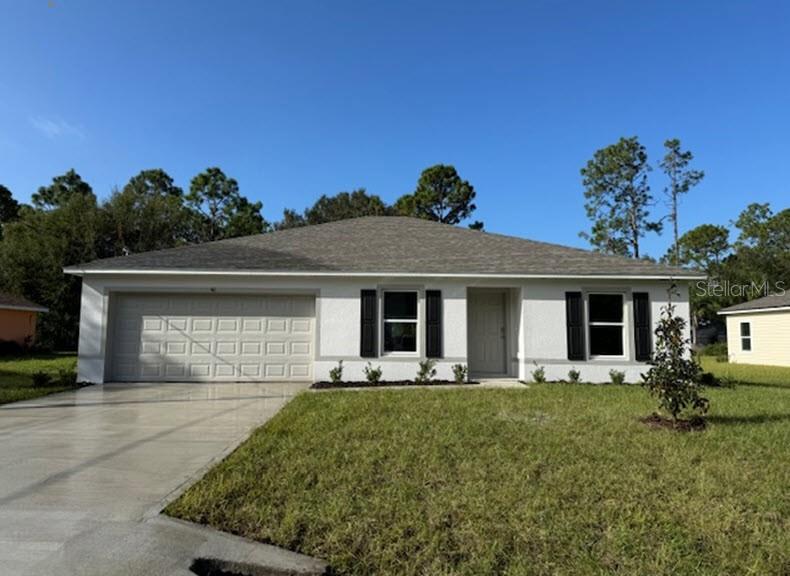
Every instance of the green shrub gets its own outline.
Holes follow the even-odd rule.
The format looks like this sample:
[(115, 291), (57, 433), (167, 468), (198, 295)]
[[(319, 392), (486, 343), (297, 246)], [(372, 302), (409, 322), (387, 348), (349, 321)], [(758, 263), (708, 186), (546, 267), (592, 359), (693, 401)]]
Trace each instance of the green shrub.
[(531, 373), (533, 382), (538, 383), (546, 383), (545, 367), (541, 366), (534, 362), (535, 368)]
[(571, 369), (568, 373), (568, 382), (573, 384), (577, 384), (581, 382), (581, 376), (580, 371), (575, 369)]
[(454, 378), (456, 384), (464, 384), (467, 380), (468, 374), (468, 370), (467, 366), (459, 363), (452, 366)]
[(368, 383), (373, 384), (379, 384), (381, 379), (382, 373), (381, 365), (373, 369), (371, 362), (368, 362), (364, 370), (365, 375)]
[(336, 384), (342, 382), (343, 364), (343, 360), (340, 360), (337, 366), (329, 371), (329, 376), (332, 383)]
[(0, 340), (0, 357), (5, 356), (14, 357), (21, 356), (25, 351), (23, 347), (18, 343), (16, 341)]
[(436, 375), (437, 371), (435, 367), (436, 363), (435, 359), (426, 359), (418, 363), (418, 372), (415, 381), (418, 384), (428, 384)]
[(611, 383), (615, 385), (625, 385), (625, 372), (612, 369), (609, 373)]
[(59, 386), (70, 387), (75, 387), (77, 384), (77, 376), (76, 372), (72, 370), (68, 370), (60, 369), (58, 372), (57, 383)]
[(41, 388), (49, 386), (52, 384), (52, 378), (50, 374), (46, 372), (41, 371), (37, 371), (31, 375), (33, 387), (37, 388)]
[(703, 347), (697, 351), (698, 356), (703, 356), (728, 357), (728, 348), (726, 342), (716, 342)]

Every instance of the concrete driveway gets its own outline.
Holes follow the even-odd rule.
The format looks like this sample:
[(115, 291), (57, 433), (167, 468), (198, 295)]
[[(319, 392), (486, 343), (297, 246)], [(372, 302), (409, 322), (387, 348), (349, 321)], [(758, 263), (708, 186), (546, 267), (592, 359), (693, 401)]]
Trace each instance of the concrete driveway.
[[(112, 549), (115, 560), (101, 567), (103, 556), (110, 553), (110, 548), (101, 549), (103, 539), (116, 543), (133, 532), (142, 540), (151, 539), (138, 528), (148, 519), (155, 518), (163, 506), (184, 488), (199, 478), (208, 467), (234, 449), (255, 428), (271, 417), (304, 386), (289, 384), (224, 383), (220, 384), (135, 384), (93, 386), (80, 390), (0, 407), (0, 570), (4, 575), (58, 573), (88, 573), (114, 574), (157, 573), (155, 568), (136, 569), (134, 559), (145, 554), (139, 541), (135, 550)], [(118, 555), (127, 564), (126, 571), (120, 570)], [(89, 563), (86, 550), (96, 557)], [(154, 544), (167, 549), (167, 543)]]

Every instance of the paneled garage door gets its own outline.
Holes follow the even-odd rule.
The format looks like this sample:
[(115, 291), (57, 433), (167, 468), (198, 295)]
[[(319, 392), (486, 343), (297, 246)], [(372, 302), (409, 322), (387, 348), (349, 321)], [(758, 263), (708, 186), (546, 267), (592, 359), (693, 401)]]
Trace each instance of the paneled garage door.
[(313, 296), (281, 295), (206, 295), (118, 294), (111, 297), (112, 340), (110, 344), (111, 364), (111, 381), (311, 381), (313, 376), (313, 365), (315, 321), (315, 304)]

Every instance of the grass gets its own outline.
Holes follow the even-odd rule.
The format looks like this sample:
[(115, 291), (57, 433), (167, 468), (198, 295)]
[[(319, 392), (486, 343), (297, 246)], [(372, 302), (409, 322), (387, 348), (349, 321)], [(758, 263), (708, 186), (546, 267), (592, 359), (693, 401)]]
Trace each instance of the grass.
[(591, 575), (608, 574), (761, 575), (790, 573), (790, 379), (781, 376), (767, 384), (707, 390), (712, 405), (706, 431), (685, 433), (649, 429), (636, 419), (652, 412), (655, 406), (643, 389), (634, 386), (542, 384), (519, 390), (428, 390), (303, 393), (166, 510), (169, 514), (326, 559), (339, 574), (448, 575)]
[[(57, 378), (60, 370), (71, 371), (76, 370), (76, 357), (72, 355), (44, 354), (20, 357), (0, 357), (0, 404), (30, 399), (74, 388), (57, 384)], [(33, 387), (32, 374), (40, 371), (48, 373), (53, 377), (54, 381), (51, 386), (39, 387)]]
[(701, 357), (700, 359), (703, 369), (712, 373), (718, 377), (725, 378), (743, 385), (773, 386), (790, 388), (790, 367), (741, 364), (732, 364), (725, 362), (719, 362), (713, 357)]

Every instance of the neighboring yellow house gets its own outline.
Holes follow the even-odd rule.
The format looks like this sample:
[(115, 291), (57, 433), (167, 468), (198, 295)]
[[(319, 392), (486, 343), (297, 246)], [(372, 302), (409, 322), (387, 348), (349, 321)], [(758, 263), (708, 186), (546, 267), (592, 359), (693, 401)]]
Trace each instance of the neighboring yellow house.
[(37, 314), (42, 311), (47, 313), (48, 309), (23, 298), (0, 292), (0, 341), (12, 341), (22, 346), (27, 346), (33, 343), (35, 335)]
[(790, 366), (790, 291), (786, 291), (782, 294), (775, 294), (722, 309), (719, 314), (726, 316), (728, 353), (729, 361), (733, 363)]

